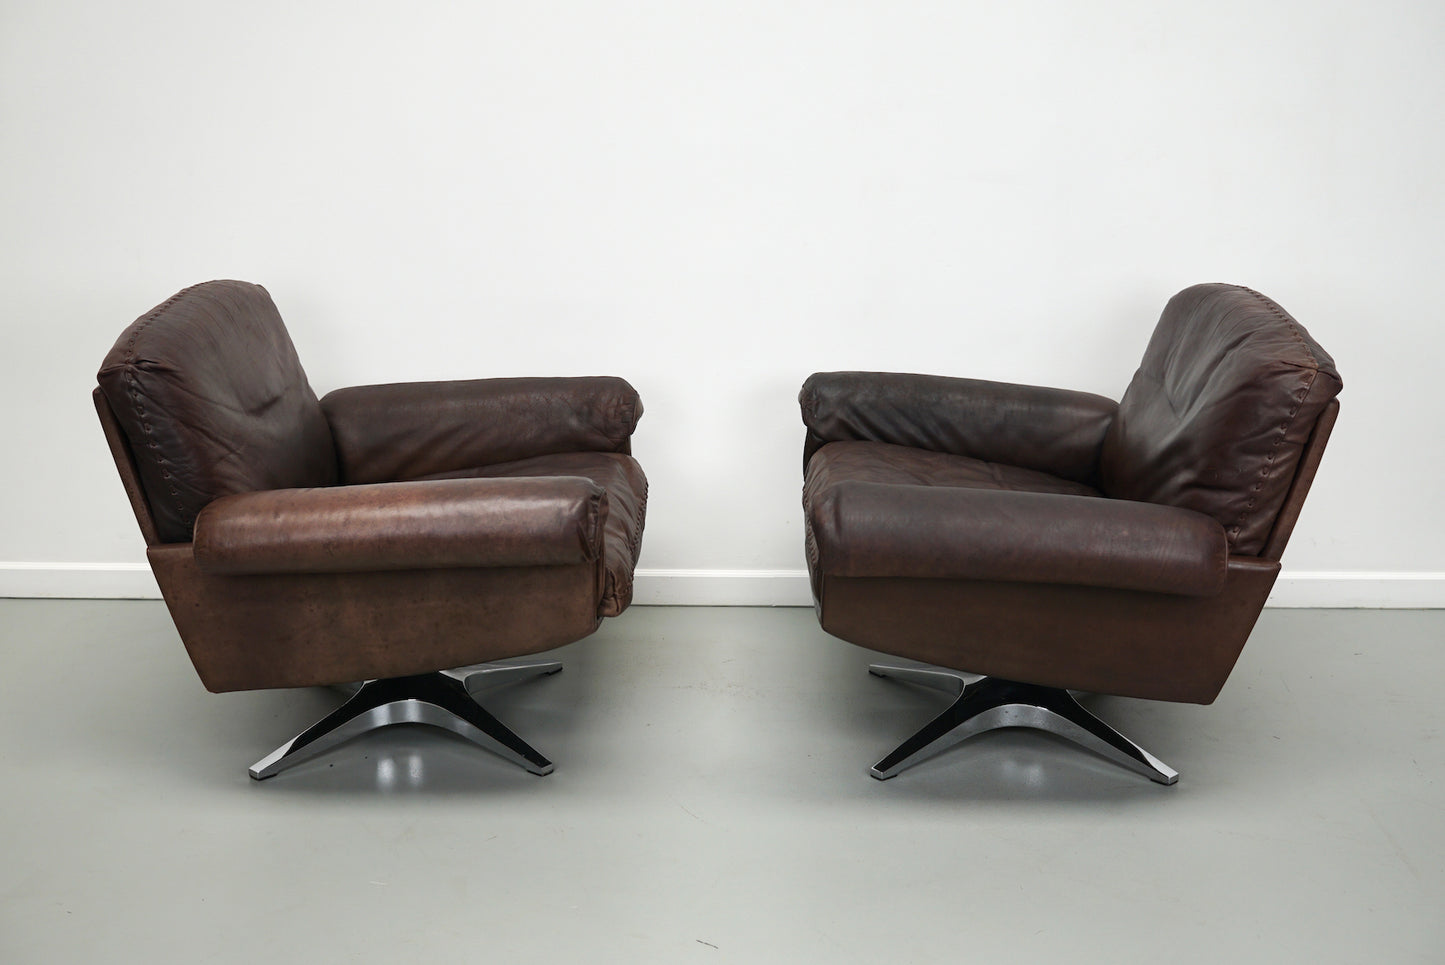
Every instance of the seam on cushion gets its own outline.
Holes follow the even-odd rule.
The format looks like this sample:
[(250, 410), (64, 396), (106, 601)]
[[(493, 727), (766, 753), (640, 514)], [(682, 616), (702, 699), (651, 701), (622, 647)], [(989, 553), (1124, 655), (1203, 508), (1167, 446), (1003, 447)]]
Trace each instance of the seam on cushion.
[(1313, 386), (1315, 380), (1319, 374), (1319, 361), (1300, 332), (1296, 323), (1279, 305), (1255, 290), (1240, 285), (1240, 289), (1253, 297), (1280, 322), (1284, 323), (1290, 334), (1314, 363), (1314, 367), (1293, 365), (1310, 373), (1297, 396), (1295, 404), (1279, 428), (1279, 433), (1248, 501), (1228, 533), (1229, 547), (1233, 549), (1235, 542), (1254, 509), (1260, 492), (1272, 469), (1280, 447), (1287, 437), (1289, 429)]
[(637, 518), (634, 522), (633, 531), (629, 540), (629, 549), (634, 567), (640, 554), (640, 546), (647, 505), (649, 488), (648, 483), (644, 480), (644, 487), (639, 499)]
[(1318, 365), (1312, 365), (1281, 359), (1277, 359), (1276, 364), (1305, 371), (1314, 372), (1320, 371)]
[[(629, 426), (632, 414), (632, 402), (619, 392), (616, 400), (607, 418), (609, 425), (604, 429), (604, 433), (607, 437), (612, 451), (620, 451), (626, 441), (630, 436)], [(617, 428), (617, 435), (615, 439), (605, 429)]]
[(810, 496), (810, 489), (806, 482), (802, 494), (802, 503), (804, 511), (805, 537), (805, 554), (810, 564), (810, 568), (815, 569), (821, 562), (820, 550), (812, 523), (812, 508)]
[(1319, 360), (1299, 330), (1297, 323), (1276, 303), (1262, 294), (1246, 287), (1240, 286), (1242, 290), (1254, 297), (1272, 314), (1287, 326), (1290, 334), (1300, 345), (1304, 350), (1307, 356), (1315, 362), (1314, 370), (1318, 372)]
[[(627, 588), (627, 595), (630, 599), (633, 580), (630, 572), (624, 584), (620, 574), (616, 574), (606, 567), (605, 548), (602, 560), (607, 580), (611, 585), (611, 594), (604, 593), (601, 611), (614, 610), (614, 615), (621, 612), (620, 605), (623, 594), (623, 588)], [(643, 490), (639, 497), (637, 518), (634, 522), (633, 530), (628, 539), (627, 546), (631, 562), (631, 569), (635, 569), (640, 553), (640, 545), (645, 517), (648, 493), (648, 485), (645, 480)]]
[(1298, 393), (1294, 406), (1280, 426), (1277, 437), (1266, 460), (1266, 466), (1261, 470), (1260, 477), (1252, 491), (1249, 501), (1241, 512), (1230, 532), (1229, 543), (1232, 550), (1235, 541), (1248, 518), (1253, 511), (1260, 492), (1272, 469), (1280, 447), (1287, 437), (1288, 431), (1304, 401), (1308, 396), (1318, 373), (1316, 369), (1302, 386)]
[(605, 523), (601, 509), (602, 503), (606, 496), (606, 490), (588, 499), (588, 529), (586, 541), (589, 547), (596, 547), (597, 559), (605, 560)]
[(638, 410), (641, 398), (634, 392), (630, 395), (619, 390), (611, 414), (609, 428), (616, 427), (619, 433), (615, 441), (608, 435), (612, 452), (622, 452), (635, 431), (640, 420)]
[(128, 395), (146, 438), (147, 445), (174, 501), (178, 516), (182, 523), (194, 524), (194, 519), (187, 514), (182, 503), (180, 492), (171, 481), (173, 478), (153, 434), (140, 398), (135, 376), (136, 365), (135, 344), (142, 331), (159, 318), (161, 314), (181, 298), (201, 285), (194, 285), (181, 290), (159, 305), (135, 326), (127, 343), (125, 360)]
[(804, 422), (807, 427), (812, 428), (812, 424), (808, 421), (817, 422), (818, 404), (818, 400), (816, 391), (806, 393), (804, 397), (800, 399), (801, 407), (804, 417)]
[(1003, 491), (1013, 491), (1013, 489), (1004, 479), (996, 463), (979, 460), (987, 467), (988, 472), (999, 489)]

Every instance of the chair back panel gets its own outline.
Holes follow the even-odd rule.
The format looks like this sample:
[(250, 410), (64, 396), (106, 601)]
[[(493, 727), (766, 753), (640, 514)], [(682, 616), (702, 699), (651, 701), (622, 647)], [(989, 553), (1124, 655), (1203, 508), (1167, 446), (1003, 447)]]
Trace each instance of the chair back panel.
[(330, 486), (337, 482), (337, 466), (330, 430), (273, 301), (262, 286), (236, 281), (212, 281), (188, 288), (139, 318), (125, 330), (107, 355), (97, 377), (100, 388), (126, 438), (161, 542), (189, 542), (197, 513), (215, 498), (232, 493), (281, 488)]
[(1110, 497), (1173, 505), (1209, 514), (1224, 526), (1232, 553), (1259, 556), (1293, 485), (1304, 449), (1322, 412), (1343, 385), (1333, 360), (1286, 311), (1257, 292), (1233, 285), (1207, 284), (1188, 288), (1169, 301), (1105, 440), (1101, 452), (1101, 490)]
[(161, 542), (149, 504), (141, 485), (134, 454), (110, 405), (98, 386), (92, 393), (93, 401), (125, 491), (147, 545), (155, 545)]
[(1263, 550), (1260, 555), (1264, 559), (1280, 561), (1302, 510), (1304, 502), (1310, 490), (1327, 443), (1337, 419), (1340, 405), (1338, 399), (1331, 399), (1317, 420), (1312, 434), (1305, 446), (1293, 483), (1273, 526)]

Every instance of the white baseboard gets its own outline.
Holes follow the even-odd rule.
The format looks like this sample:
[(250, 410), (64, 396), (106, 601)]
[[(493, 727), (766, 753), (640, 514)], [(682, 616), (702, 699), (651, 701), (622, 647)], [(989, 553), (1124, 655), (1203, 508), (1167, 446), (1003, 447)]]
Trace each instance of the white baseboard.
[[(1268, 607), (1291, 608), (1381, 608), (1422, 609), (1445, 608), (1445, 572), (1329, 571), (1285, 572), (1278, 578), (1267, 602)], [(633, 602), (642, 605), (675, 605), (812, 606), (812, 597), (806, 570), (637, 570)]]
[(644, 605), (727, 606), (813, 606), (807, 570), (639, 569), (634, 578), (634, 603)]
[[(636, 572), (634, 602), (639, 605), (724, 606), (812, 606), (806, 570), (642, 569)], [(1445, 572), (1339, 571), (1284, 572), (1277, 581), (1267, 605), (1273, 607), (1445, 609)], [(147, 565), (142, 563), (58, 563), (0, 562), (0, 597), (37, 598), (157, 599), (161, 594)]]
[(19, 598), (134, 599), (161, 599), (160, 591), (148, 565), (144, 563), (68, 563), (0, 562), (0, 597)]
[(1267, 601), (1269, 607), (1430, 609), (1445, 608), (1445, 573), (1424, 571), (1315, 571), (1293, 572), (1287, 570), (1281, 573)]

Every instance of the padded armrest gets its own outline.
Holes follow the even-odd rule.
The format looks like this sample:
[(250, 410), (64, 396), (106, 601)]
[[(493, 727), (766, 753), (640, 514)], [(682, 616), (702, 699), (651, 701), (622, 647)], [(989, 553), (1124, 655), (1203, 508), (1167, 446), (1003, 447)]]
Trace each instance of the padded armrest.
[(1199, 513), (1167, 506), (1086, 496), (887, 484), (850, 480), (831, 487), (809, 511), (824, 574), (852, 577), (937, 578), (1082, 585), (1198, 596), (1217, 595), (1224, 586), (1228, 556), (1224, 529), (1216, 520)]
[(583, 477), (518, 477), (508, 478), (440, 480), (328, 488), (260, 491), (220, 497), (205, 507), (196, 520), (193, 549), (200, 569), (215, 574), (308, 573), (412, 569), (579, 564), (596, 560), (601, 552), (607, 505), (606, 490)]
[(624, 379), (613, 377), (578, 377), (574, 378), (522, 378), (373, 385), (338, 389), (320, 401), (332, 431), (343, 481), (349, 484), (399, 481), (562, 452), (630, 452), (630, 439), (643, 410), (638, 394)]
[(1041, 471), (1087, 484), (1095, 483), (1101, 444), (1119, 406), (1103, 396), (1069, 390), (929, 375), (858, 372), (814, 373), (804, 384), (799, 397), (804, 422), (809, 431), (804, 454), (804, 468), (815, 450), (832, 441), (877, 441), (954, 454)]

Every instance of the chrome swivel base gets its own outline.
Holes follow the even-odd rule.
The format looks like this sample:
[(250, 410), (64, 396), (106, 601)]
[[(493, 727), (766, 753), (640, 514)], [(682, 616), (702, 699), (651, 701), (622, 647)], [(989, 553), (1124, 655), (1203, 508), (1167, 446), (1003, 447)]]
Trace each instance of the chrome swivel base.
[(552, 773), (554, 765), (477, 703), (472, 694), (535, 676), (553, 674), (563, 669), (559, 661), (536, 661), (524, 663), (487, 664), (420, 675), (372, 680), (353, 686), (354, 692), (341, 706), (249, 768), (250, 777), (260, 781), (368, 731), (399, 723), (419, 723), (444, 728), (539, 775)]
[(872, 776), (883, 781), (897, 775), (900, 771), (969, 737), (1001, 727), (1028, 727), (1043, 730), (1074, 742), (1091, 751), (1162, 784), (1173, 785), (1179, 774), (1138, 746), (1079, 704), (1069, 691), (988, 677), (968, 679), (949, 670), (876, 664), (869, 667), (871, 674), (913, 682), (958, 694), (955, 702), (869, 770)]

